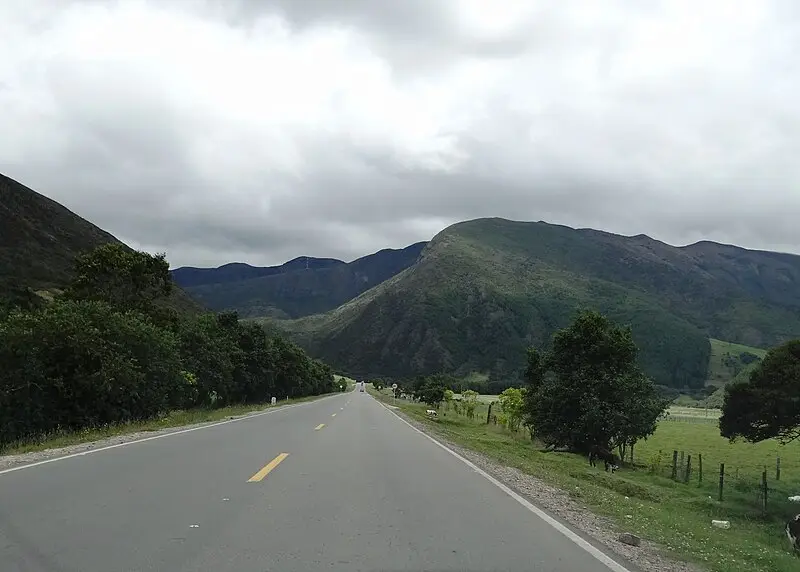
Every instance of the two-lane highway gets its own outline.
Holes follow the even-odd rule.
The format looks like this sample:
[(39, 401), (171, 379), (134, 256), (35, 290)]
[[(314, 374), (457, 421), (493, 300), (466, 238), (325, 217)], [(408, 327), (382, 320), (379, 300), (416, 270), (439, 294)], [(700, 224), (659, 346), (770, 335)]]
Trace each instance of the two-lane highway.
[(3, 572), (230, 571), (346, 571), (431, 570), (587, 572), (626, 570), (574, 535), (543, 519), (524, 500), (490, 482), (478, 471), (407, 424), (365, 393), (351, 392), (252, 417), (0, 473), (0, 568)]

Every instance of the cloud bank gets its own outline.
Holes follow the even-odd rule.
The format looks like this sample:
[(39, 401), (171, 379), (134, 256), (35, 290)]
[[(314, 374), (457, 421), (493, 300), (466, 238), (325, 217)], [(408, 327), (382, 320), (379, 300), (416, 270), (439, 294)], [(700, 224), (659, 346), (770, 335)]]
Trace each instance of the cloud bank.
[(331, 256), (348, 260), (384, 248), (425, 240), (452, 222), (486, 216), (551, 222), (631, 234), (643, 233), (676, 245), (705, 239), (800, 253), (796, 216), (800, 209), (798, 66), (800, 7), (793, 1), (611, 1), (598, 4), (574, 1), (383, 0), (201, 0), (117, 1), (8, 0), (0, 4), (0, 109), (0, 171), (60, 202), (134, 246), (167, 253), (172, 265), (216, 265), (236, 260), (258, 265), (277, 264), (300, 255)]

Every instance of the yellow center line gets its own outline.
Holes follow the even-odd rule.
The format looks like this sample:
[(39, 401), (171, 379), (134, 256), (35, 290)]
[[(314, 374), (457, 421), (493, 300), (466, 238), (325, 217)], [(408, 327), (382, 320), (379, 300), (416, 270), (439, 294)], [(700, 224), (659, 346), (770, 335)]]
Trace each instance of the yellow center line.
[(281, 453), (255, 474), (246, 482), (259, 482), (262, 480), (290, 454), (287, 453)]
[(323, 423), (319, 424), (315, 429), (315, 430), (319, 430), (323, 428), (326, 425)]

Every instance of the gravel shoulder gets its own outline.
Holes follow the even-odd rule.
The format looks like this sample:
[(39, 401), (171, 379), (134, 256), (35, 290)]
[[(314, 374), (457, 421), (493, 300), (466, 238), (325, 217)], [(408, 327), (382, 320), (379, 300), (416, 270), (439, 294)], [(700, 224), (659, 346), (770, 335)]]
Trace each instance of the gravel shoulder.
[(639, 547), (635, 547), (619, 542), (617, 538), (621, 532), (612, 522), (591, 512), (588, 508), (573, 500), (566, 492), (515, 468), (505, 466), (479, 453), (454, 443), (427, 425), (416, 420), (405, 414), (398, 408), (385, 405), (412, 425), (458, 453), (527, 499), (535, 505), (579, 531), (644, 572), (702, 572), (703, 569), (691, 564), (677, 561), (666, 556), (660, 546), (643, 538)]

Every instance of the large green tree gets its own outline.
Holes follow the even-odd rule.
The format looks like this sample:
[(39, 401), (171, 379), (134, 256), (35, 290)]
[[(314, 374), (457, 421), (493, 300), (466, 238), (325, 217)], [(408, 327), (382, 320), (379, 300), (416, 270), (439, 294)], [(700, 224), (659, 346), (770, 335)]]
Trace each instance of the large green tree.
[(416, 380), (414, 388), (414, 397), (420, 401), (429, 405), (437, 409), (444, 399), (447, 386), (447, 382), (450, 378), (444, 375), (436, 374), (426, 377), (421, 377)]
[(762, 361), (751, 373), (748, 381), (733, 383), (726, 387), (722, 415), (719, 421), (719, 425), (722, 436), (733, 440), (740, 437), (752, 442), (756, 442), (775, 437), (785, 443), (800, 437), (800, 340), (793, 340), (769, 351)]
[(148, 253), (134, 250), (120, 243), (109, 243), (101, 246), (78, 258), (75, 268), (76, 276), (66, 293), (68, 297), (73, 299), (101, 301), (126, 310), (133, 309), (147, 313), (151, 311), (155, 301), (164, 298), (170, 294), (173, 284), (169, 271), (169, 266), (164, 254), (152, 255)]
[(585, 452), (596, 447), (610, 448), (629, 445), (654, 433), (657, 421), (669, 402), (658, 395), (652, 382), (642, 372), (637, 364), (637, 348), (629, 328), (618, 326), (599, 313), (592, 311), (581, 311), (570, 326), (553, 334), (551, 350), (545, 352), (529, 349), (526, 375), (528, 386), (525, 396), (525, 424), (533, 426), (536, 436), (547, 445)]

